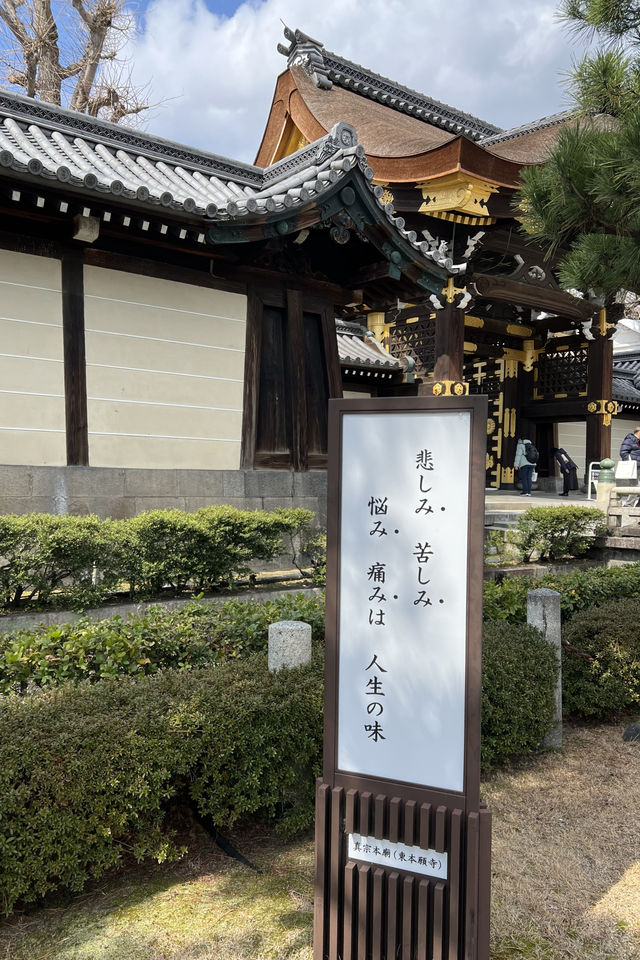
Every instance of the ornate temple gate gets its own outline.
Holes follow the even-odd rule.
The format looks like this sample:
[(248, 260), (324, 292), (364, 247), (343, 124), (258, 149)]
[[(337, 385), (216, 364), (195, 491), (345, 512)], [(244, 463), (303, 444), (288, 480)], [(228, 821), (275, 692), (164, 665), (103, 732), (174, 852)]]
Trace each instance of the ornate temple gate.
[[(486, 466), (486, 487), (512, 489), (515, 479), (513, 466), (518, 436), (525, 436), (537, 444), (540, 452), (539, 470), (542, 477), (554, 475), (553, 447), (557, 445), (555, 424), (565, 421), (587, 421), (586, 463), (609, 455), (611, 419), (618, 409), (611, 396), (612, 336), (615, 326), (602, 310), (585, 335), (583, 322), (555, 317), (540, 321), (533, 311), (525, 311), (533, 319), (510, 324), (497, 317), (480, 315), (478, 304), (466, 303), (473, 313), (465, 313), (452, 300), (447, 309), (435, 310), (433, 300), (386, 314), (375, 332), (394, 358), (413, 357), (419, 381), (418, 393), (486, 395), (488, 402)], [(464, 324), (464, 338), (461, 344), (459, 330), (445, 337), (446, 324), (460, 325), (461, 318)]]

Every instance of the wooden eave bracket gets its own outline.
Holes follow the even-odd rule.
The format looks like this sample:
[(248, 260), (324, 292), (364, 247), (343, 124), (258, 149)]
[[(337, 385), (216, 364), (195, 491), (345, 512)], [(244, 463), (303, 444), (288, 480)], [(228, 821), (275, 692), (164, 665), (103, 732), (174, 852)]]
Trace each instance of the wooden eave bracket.
[(505, 301), (510, 303), (548, 312), (568, 319), (585, 321), (592, 318), (599, 308), (588, 301), (579, 299), (565, 292), (528, 284), (506, 278), (483, 274), (474, 274), (471, 284), (476, 295), (481, 298)]
[(294, 210), (288, 208), (276, 214), (270, 214), (269, 218), (257, 216), (240, 220), (217, 221), (206, 229), (206, 240), (210, 245), (243, 243), (264, 238), (283, 238), (295, 236), (301, 229), (323, 223), (328, 223), (343, 213), (352, 224), (349, 228), (360, 234), (385, 257), (385, 262), (362, 268), (355, 274), (349, 285), (354, 288), (381, 279), (401, 280), (404, 275), (411, 284), (438, 294), (448, 277), (447, 271), (430, 262), (404, 238), (390, 221), (367, 186), (361, 182), (361, 175), (354, 171), (316, 200)]

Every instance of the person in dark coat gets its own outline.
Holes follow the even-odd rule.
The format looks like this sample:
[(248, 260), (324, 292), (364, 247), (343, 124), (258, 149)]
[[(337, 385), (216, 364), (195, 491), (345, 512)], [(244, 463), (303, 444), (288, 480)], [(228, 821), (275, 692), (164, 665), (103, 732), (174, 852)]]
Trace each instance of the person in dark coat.
[(626, 460), (631, 459), (640, 462), (640, 427), (637, 427), (633, 433), (627, 434), (622, 442), (620, 449), (620, 460)]
[(560, 496), (568, 496), (570, 491), (579, 489), (577, 474), (578, 467), (563, 448), (554, 448), (554, 455), (563, 477), (563, 490)]

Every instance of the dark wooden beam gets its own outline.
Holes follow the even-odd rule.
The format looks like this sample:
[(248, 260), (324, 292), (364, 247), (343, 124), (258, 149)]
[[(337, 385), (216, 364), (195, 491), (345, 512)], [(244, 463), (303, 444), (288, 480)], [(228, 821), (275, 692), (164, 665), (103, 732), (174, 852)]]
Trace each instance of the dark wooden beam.
[(258, 403), (262, 328), (262, 317), (263, 303), (254, 288), (248, 290), (246, 330), (243, 399), (243, 415), (241, 445), (241, 468), (252, 469), (255, 465), (257, 430), (257, 407)]
[(338, 351), (335, 321), (335, 310), (332, 304), (328, 304), (322, 309), (321, 316), (324, 352), (327, 372), (329, 398), (342, 398), (343, 394), (341, 367)]
[[(91, 247), (85, 251), (85, 264), (132, 273), (225, 291), (244, 294), (247, 289), (247, 283), (231, 281), (202, 270), (187, 267), (174, 263), (148, 259), (140, 256), (134, 256)], [(191, 253), (192, 251), (183, 250), (182, 253)]]
[(84, 313), (83, 250), (75, 247), (64, 250), (61, 265), (64, 374), (67, 465), (86, 465), (89, 461), (85, 335)]
[(434, 381), (459, 381), (463, 380), (464, 354), (464, 310), (458, 309), (453, 301), (444, 305), (443, 309), (437, 311), (435, 325), (435, 358)]
[(308, 400), (306, 390), (304, 322), (303, 311), (303, 296), (300, 290), (287, 290), (287, 312), (289, 380), (291, 392), (290, 397), (292, 416), (292, 466), (295, 471), (303, 471), (308, 468), (307, 409)]
[(587, 403), (597, 403), (598, 412), (587, 413), (586, 422), (586, 458), (585, 473), (588, 468), (588, 462), (599, 461), (611, 455), (611, 423), (605, 424), (601, 409), (601, 401), (608, 401), (612, 399), (613, 342), (610, 337), (597, 335), (595, 339), (588, 342), (587, 353)]
[(549, 312), (574, 320), (586, 320), (593, 317), (595, 310), (594, 305), (563, 292), (522, 283), (502, 277), (497, 277), (484, 274), (475, 274), (471, 285), (479, 296), (489, 299), (498, 300)]
[(399, 270), (387, 261), (371, 264), (356, 270), (350, 278), (352, 287), (359, 287), (370, 282), (390, 277), (397, 279), (399, 275)]
[(253, 283), (257, 285), (273, 286), (281, 288), (284, 284), (287, 289), (307, 291), (311, 294), (315, 294), (340, 305), (363, 302), (363, 294), (361, 290), (350, 289), (332, 283), (298, 275), (284, 273), (274, 270), (244, 266), (236, 266), (227, 268), (225, 275), (227, 279), (243, 283)]
[(568, 399), (531, 401), (524, 404), (521, 409), (522, 416), (533, 423), (551, 420), (557, 422), (582, 421), (586, 420), (586, 411), (587, 403), (585, 397), (573, 400)]

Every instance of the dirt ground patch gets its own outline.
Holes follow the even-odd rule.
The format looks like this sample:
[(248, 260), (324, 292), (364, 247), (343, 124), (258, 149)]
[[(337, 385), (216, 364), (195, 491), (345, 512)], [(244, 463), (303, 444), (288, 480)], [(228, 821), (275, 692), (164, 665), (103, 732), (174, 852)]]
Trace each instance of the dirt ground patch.
[[(565, 752), (535, 757), (527, 766), (501, 771), (483, 785), (483, 795), (494, 814), (493, 852), (492, 960), (640, 960), (640, 832), (638, 828), (638, 800), (640, 796), (640, 745), (621, 742), (623, 726), (565, 727)], [(259, 874), (226, 857), (204, 833), (194, 830), (189, 837), (190, 854), (178, 864), (132, 866), (95, 883), (82, 894), (14, 916), (0, 924), (0, 960), (311, 960), (313, 843), (310, 836), (288, 844), (266, 829), (254, 828), (232, 837), (235, 846), (263, 872)]]
[(633, 960), (640, 957), (640, 833), (637, 813), (640, 796), (640, 744), (622, 743), (623, 725), (594, 727), (564, 726), (565, 752), (537, 757), (526, 768), (502, 771), (483, 786), (482, 795), (493, 812), (492, 957), (496, 960), (521, 957), (549, 960)]

